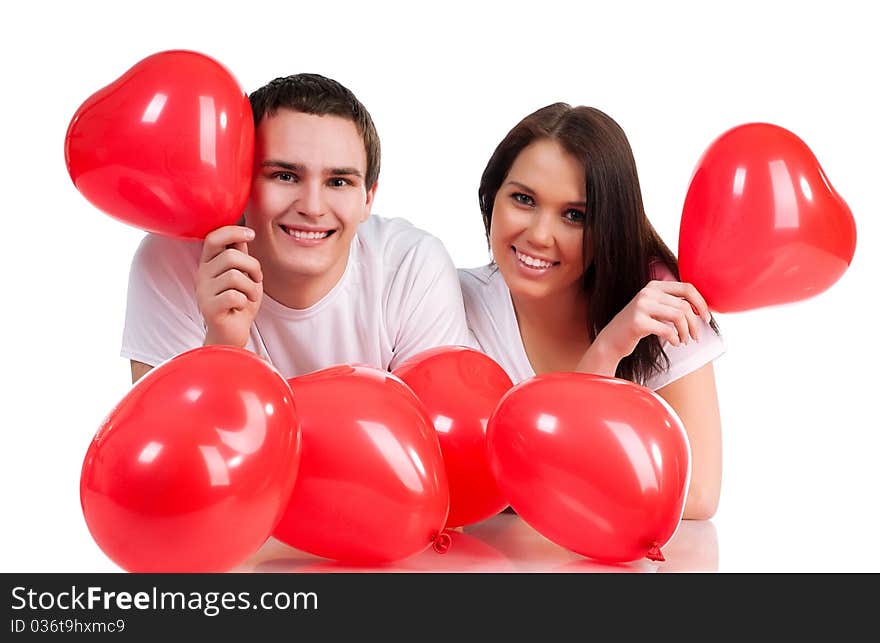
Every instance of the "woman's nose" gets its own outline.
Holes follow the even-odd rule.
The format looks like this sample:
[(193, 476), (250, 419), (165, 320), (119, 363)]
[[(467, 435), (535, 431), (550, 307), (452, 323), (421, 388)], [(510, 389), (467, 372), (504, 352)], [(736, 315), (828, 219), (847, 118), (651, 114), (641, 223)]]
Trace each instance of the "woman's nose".
[(531, 224), (527, 231), (527, 239), (536, 246), (547, 247), (553, 245), (554, 233), (553, 229), (555, 222), (551, 214), (538, 211), (532, 219)]

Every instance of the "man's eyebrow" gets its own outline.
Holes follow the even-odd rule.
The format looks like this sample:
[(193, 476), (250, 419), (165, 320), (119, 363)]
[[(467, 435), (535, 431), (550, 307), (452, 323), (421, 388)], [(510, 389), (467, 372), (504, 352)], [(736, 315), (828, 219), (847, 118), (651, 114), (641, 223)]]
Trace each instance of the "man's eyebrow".
[[(297, 163), (292, 163), (276, 160), (266, 160), (261, 163), (262, 167), (268, 167), (279, 168), (300, 173), (305, 173), (305, 166)], [(325, 174), (337, 176), (355, 176), (363, 179), (363, 173), (355, 167), (334, 167), (326, 170)]]
[(271, 160), (267, 160), (262, 162), (262, 167), (276, 167), (292, 171), (301, 172), (304, 170), (304, 166), (300, 164), (284, 162), (285, 161)]
[(356, 168), (352, 167), (339, 167), (337, 168), (330, 168), (327, 174), (336, 175), (351, 176), (355, 176), (361, 178), (363, 177), (363, 173)]

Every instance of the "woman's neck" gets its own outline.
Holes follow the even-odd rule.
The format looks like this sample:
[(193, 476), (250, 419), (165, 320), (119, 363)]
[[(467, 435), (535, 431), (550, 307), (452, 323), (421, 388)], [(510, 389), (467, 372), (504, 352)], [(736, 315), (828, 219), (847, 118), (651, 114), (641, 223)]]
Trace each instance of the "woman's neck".
[(511, 297), (520, 333), (527, 356), (536, 373), (573, 370), (591, 343), (588, 330), (588, 300), (581, 290), (565, 295), (553, 295), (552, 302), (547, 298), (535, 299), (517, 296), (511, 293)]

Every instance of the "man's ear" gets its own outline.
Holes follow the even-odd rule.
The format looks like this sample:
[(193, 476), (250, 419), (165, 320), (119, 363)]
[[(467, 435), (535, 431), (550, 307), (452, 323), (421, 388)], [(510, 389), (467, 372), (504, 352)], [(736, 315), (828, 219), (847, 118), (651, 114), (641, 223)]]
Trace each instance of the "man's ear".
[(376, 192), (378, 185), (378, 181), (376, 181), (371, 188), (367, 191), (366, 196), (366, 200), (365, 204), (364, 215), (361, 220), (363, 223), (370, 215)]

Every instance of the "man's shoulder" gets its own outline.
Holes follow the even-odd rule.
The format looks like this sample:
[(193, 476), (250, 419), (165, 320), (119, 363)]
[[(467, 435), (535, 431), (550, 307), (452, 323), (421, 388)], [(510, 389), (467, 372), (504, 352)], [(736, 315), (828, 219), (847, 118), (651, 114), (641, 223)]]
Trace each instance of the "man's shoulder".
[(132, 266), (133, 271), (154, 273), (193, 273), (197, 267), (202, 248), (202, 240), (179, 239), (152, 233), (148, 233), (141, 241), (133, 259)]
[(199, 256), (202, 248), (202, 240), (180, 239), (153, 233), (149, 233), (144, 236), (139, 245), (137, 252), (141, 254), (160, 256)]
[(369, 254), (379, 257), (385, 262), (394, 262), (402, 260), (406, 256), (415, 257), (416, 253), (446, 253), (445, 248), (440, 240), (430, 233), (414, 225), (408, 220), (398, 217), (391, 218), (372, 215), (358, 228), (358, 243), (361, 249)]
[(376, 215), (371, 215), (358, 228), (358, 236), (363, 238), (365, 242), (380, 242), (397, 239), (409, 239), (416, 240), (427, 237), (434, 237), (429, 232), (416, 226), (407, 219), (400, 217), (388, 217)]

